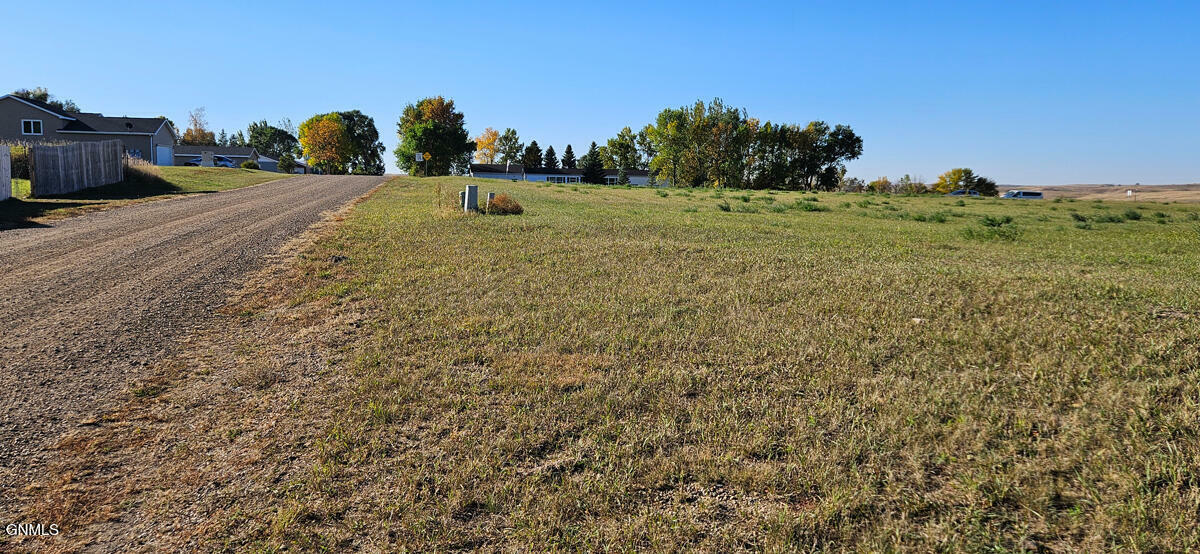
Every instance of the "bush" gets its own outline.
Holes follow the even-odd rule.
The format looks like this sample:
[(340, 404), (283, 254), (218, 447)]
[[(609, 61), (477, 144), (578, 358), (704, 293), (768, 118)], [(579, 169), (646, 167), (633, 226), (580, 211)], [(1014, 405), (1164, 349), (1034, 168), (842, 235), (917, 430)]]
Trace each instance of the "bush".
[(523, 207), (513, 198), (507, 194), (501, 193), (494, 197), (486, 206), (486, 213), (496, 215), (519, 215), (523, 213)]
[(260, 166), (256, 161), (252, 160), (247, 160), (239, 166), (244, 169), (259, 170)]
[(1124, 218), (1133, 221), (1142, 220), (1142, 214), (1135, 209), (1131, 208), (1124, 211)]
[(1123, 216), (1115, 214), (1102, 214), (1095, 217), (1094, 221), (1100, 223), (1123, 223), (1125, 220)]
[(718, 202), (717, 206), (720, 211), (729, 212), (731, 211), (731, 206), (727, 201), (723, 201), (719, 203)]
[(985, 227), (997, 228), (1012, 223), (1013, 219), (1011, 216), (995, 217), (984, 215), (979, 222)]
[(1089, 220), (1087, 217), (1077, 212), (1071, 212), (1071, 216), (1074, 220), (1078, 222), (1085, 223)]
[(11, 146), (10, 150), (11, 170), (11, 177), (15, 179), (23, 179), (27, 180), (30, 178), (29, 167), (29, 148), (24, 146)]

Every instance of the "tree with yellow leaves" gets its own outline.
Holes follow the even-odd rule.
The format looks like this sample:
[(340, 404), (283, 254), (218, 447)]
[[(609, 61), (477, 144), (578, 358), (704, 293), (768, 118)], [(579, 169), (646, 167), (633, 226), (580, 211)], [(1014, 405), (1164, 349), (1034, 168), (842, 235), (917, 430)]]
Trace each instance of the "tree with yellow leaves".
[(486, 164), (494, 164), (498, 153), (497, 143), (499, 136), (499, 132), (489, 126), (482, 134), (475, 139), (476, 145), (475, 159), (477, 163)]
[(301, 146), (305, 157), (309, 159), (309, 164), (325, 174), (345, 174), (351, 154), (351, 145), (345, 124), (337, 112), (313, 117), (301, 124), (298, 133)]

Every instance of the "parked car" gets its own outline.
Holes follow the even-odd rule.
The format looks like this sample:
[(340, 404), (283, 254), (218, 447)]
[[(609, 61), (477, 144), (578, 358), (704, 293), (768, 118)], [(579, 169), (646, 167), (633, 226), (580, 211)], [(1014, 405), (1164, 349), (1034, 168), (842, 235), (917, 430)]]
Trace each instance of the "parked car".
[(959, 189), (947, 194), (947, 196), (972, 196), (976, 197), (981, 196), (979, 192), (974, 190), (963, 189)]
[(1043, 199), (1044, 197), (1042, 192), (1038, 191), (1025, 191), (1011, 190), (1004, 193), (1003, 198), (1032, 199)]
[[(233, 168), (238, 166), (234, 161), (227, 157), (219, 155), (213, 155), (213, 163), (215, 167), (220, 167)], [(188, 166), (200, 166), (202, 162), (202, 157), (196, 157), (185, 162), (183, 165)]]

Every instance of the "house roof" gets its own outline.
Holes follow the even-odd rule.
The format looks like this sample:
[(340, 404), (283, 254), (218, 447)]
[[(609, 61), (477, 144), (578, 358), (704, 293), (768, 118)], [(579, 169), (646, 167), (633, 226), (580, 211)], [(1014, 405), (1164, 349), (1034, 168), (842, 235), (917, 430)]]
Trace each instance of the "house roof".
[(500, 173), (504, 173), (521, 174), (524, 170), (522, 164), (470, 164), (470, 168), (471, 172)]
[(65, 125), (59, 132), (76, 133), (129, 134), (156, 134), (166, 123), (165, 118), (119, 117), (108, 117), (98, 113), (67, 112), (75, 119)]
[(252, 147), (233, 147), (211, 146), (183, 145), (175, 146), (175, 156), (200, 156), (202, 152), (207, 151), (211, 152), (215, 155), (220, 155), (228, 157), (243, 157), (250, 158), (252, 155), (257, 156), (256, 150)]
[(31, 106), (50, 113), (64, 119), (69, 120), (74, 119), (69, 112), (41, 101), (21, 97), (11, 94), (0, 97), (0, 100), (10, 98), (14, 100)]

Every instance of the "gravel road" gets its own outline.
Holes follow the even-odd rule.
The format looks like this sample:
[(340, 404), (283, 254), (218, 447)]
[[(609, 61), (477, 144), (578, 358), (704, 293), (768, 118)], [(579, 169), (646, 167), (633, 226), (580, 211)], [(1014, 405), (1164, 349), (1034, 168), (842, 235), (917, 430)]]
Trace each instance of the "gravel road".
[(383, 177), (339, 176), (300, 176), (241, 189), (145, 203), (60, 221), (45, 227), (0, 231), (0, 495), (23, 485), (51, 455), (47, 447), (64, 431), (93, 417), (112, 400), (126, 394), (148, 365), (168, 354), (177, 340), (202, 327), (246, 276), (264, 265), (266, 256), (322, 218), (322, 213), (339, 208), (383, 182)]

